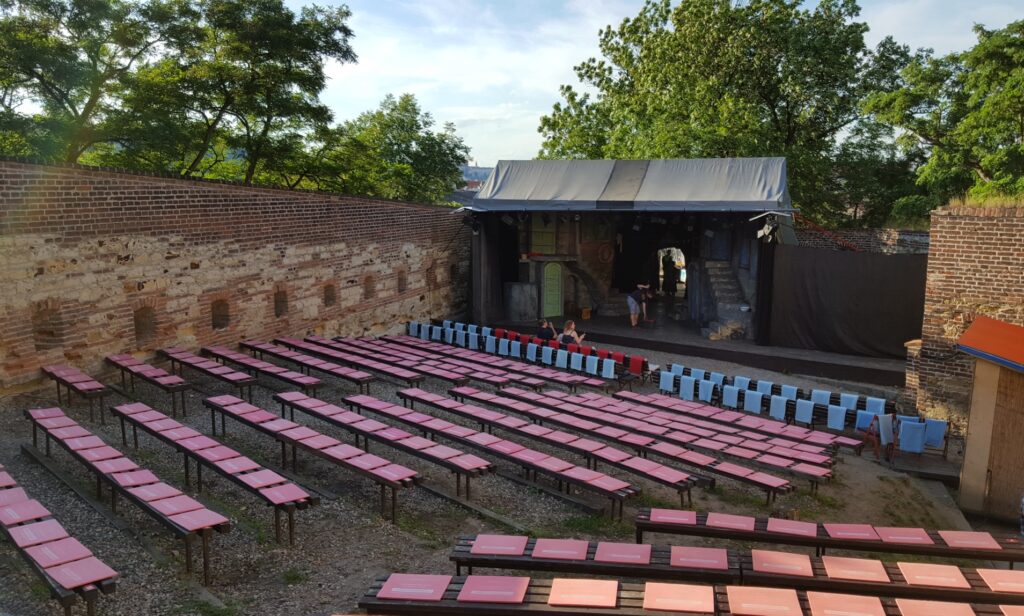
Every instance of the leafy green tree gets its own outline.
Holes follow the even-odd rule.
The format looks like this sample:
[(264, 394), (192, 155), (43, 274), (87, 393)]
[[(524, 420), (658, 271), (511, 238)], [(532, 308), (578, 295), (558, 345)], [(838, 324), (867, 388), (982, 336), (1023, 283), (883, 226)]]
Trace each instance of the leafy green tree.
[(979, 42), (969, 51), (940, 57), (925, 56), (917, 58), (903, 70), (901, 87), (889, 92), (879, 92), (869, 97), (864, 106), (867, 112), (903, 131), (902, 143), (906, 146), (923, 148), (929, 157), (917, 172), (919, 182), (944, 199), (969, 195), (977, 197), (1024, 194), (1024, 21), (1017, 21), (1000, 30), (988, 30), (981, 26), (974, 27)]
[(785, 156), (789, 162), (790, 184), (794, 200), (812, 219), (837, 224), (846, 220), (848, 200), (835, 198), (840, 187), (833, 166), (839, 137), (860, 119), (859, 106), (865, 95), (879, 88), (895, 87), (889, 75), (909, 61), (909, 50), (885, 38), (874, 51), (864, 45), (865, 24), (855, 20), (860, 11), (854, 0), (822, 0), (809, 9), (800, 0), (751, 0), (742, 4), (726, 0), (683, 0), (674, 6), (672, 0), (648, 0), (637, 16), (600, 32), (601, 58), (591, 58), (575, 68), (580, 81), (597, 92), (591, 98), (567, 86), (562, 88), (563, 100), (539, 124), (544, 140), (540, 156), (552, 158), (635, 158)]

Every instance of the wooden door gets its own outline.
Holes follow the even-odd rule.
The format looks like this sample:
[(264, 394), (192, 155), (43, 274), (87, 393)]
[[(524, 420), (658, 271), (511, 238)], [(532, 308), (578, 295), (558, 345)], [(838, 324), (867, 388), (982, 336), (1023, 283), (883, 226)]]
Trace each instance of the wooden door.
[(1006, 519), (1017, 519), (1020, 514), (1020, 505), (1024, 490), (1024, 446), (1021, 439), (1024, 434), (1024, 374), (1003, 367), (1000, 372), (989, 461), (988, 497), (986, 501), (986, 509), (991, 515)]
[(542, 291), (543, 296), (542, 307), (542, 317), (546, 318), (559, 316), (563, 313), (562, 286), (562, 266), (558, 263), (550, 262), (545, 264), (543, 272)]

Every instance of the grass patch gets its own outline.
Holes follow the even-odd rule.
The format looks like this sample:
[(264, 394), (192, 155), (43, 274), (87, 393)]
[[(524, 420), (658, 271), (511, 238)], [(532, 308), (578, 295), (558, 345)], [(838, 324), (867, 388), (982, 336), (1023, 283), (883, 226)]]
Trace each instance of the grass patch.
[(182, 616), (240, 616), (243, 612), (242, 605), (235, 601), (230, 600), (225, 603), (223, 607), (217, 606), (207, 602), (198, 600), (192, 600), (183, 604), (177, 608), (176, 613)]
[(623, 521), (614, 520), (602, 515), (594, 515), (590, 516), (580, 516), (569, 518), (562, 522), (558, 528), (564, 532), (613, 537), (624, 537), (632, 535), (634, 531), (633, 526)]
[(291, 586), (301, 584), (308, 580), (308, 574), (296, 568), (290, 568), (282, 573), (281, 578), (284, 584)]
[(674, 509), (680, 507), (677, 503), (666, 499), (660, 498), (648, 493), (641, 493), (636, 502), (637, 506), (656, 508)]
[(432, 549), (436, 549), (444, 546), (448, 544), (447, 538), (435, 528), (431, 527), (427, 520), (420, 517), (414, 517), (404, 513), (400, 513), (398, 517), (397, 525), (402, 530), (416, 537), (422, 541), (425, 547)]

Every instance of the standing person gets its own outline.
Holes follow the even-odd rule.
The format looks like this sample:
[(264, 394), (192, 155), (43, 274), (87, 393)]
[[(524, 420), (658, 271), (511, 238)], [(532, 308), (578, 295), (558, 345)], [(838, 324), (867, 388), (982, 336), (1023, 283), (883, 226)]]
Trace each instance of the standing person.
[(645, 285), (639, 284), (637, 288), (627, 296), (627, 301), (630, 311), (630, 315), (631, 327), (637, 327), (641, 312), (643, 317), (646, 321), (647, 315), (646, 310), (649, 285)]
[(537, 332), (536, 337), (546, 341), (555, 339), (557, 336), (557, 332), (553, 324), (546, 319), (540, 319), (539, 324), (539, 328)]
[(575, 328), (575, 323), (572, 319), (565, 322), (563, 331), (559, 341), (563, 344), (580, 344), (585, 336), (585, 334), (579, 334)]

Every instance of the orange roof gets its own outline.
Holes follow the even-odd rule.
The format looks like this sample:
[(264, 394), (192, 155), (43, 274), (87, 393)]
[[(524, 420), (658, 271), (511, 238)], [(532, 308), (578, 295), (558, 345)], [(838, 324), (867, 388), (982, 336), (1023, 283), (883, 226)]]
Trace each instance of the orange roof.
[(967, 331), (958, 339), (958, 348), (969, 354), (1010, 368), (1024, 373), (1024, 327), (1014, 325), (983, 316), (977, 316)]

